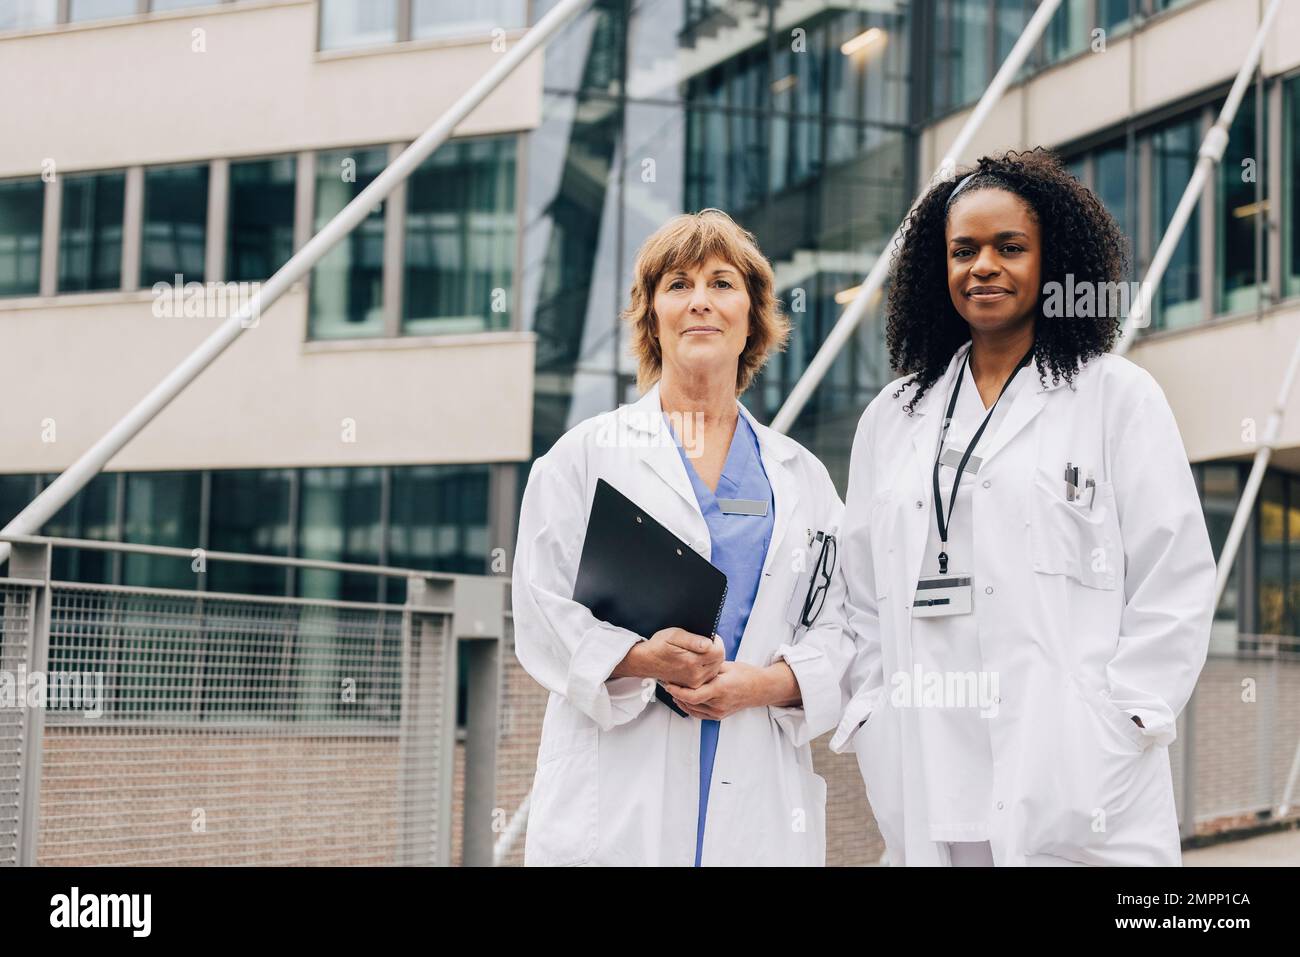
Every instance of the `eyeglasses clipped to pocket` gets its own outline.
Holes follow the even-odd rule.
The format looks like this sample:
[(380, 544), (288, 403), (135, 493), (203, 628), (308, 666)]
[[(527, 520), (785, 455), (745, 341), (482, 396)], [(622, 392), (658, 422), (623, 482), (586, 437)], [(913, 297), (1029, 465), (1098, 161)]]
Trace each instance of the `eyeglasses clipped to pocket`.
[(809, 544), (806, 554), (810, 557), (806, 569), (797, 575), (787, 614), (789, 623), (798, 627), (812, 627), (823, 609), (837, 559), (837, 542), (833, 534), (818, 530)]

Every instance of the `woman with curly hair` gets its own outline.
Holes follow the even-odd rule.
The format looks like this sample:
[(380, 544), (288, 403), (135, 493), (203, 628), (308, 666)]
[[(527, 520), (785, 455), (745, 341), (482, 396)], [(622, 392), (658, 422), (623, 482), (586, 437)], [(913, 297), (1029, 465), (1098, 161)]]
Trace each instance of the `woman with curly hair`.
[(1126, 261), (1123, 235), (1097, 198), (1042, 148), (987, 157), (956, 179), (935, 184), (909, 215), (893, 259), (887, 338), (893, 368), (905, 374), (882, 391), (861, 417), (853, 447), (841, 549), (847, 626), (857, 645), (850, 701), (830, 746), (855, 750), (891, 863), (914, 865), (1180, 864), (1180, 847), (1168, 750), (1207, 653), (1216, 570), (1195, 485), (1172, 411), (1149, 373), (1109, 351), (1123, 323)]

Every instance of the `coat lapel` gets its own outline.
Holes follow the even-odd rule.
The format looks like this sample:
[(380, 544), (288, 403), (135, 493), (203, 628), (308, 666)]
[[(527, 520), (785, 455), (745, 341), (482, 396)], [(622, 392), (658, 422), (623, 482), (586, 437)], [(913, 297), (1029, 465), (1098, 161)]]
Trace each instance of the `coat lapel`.
[(696, 497), (673, 437), (663, 417), (658, 383), (636, 402), (621, 408), (620, 415), (625, 429), (637, 435), (632, 443), (635, 451), (642, 462), (676, 493), (694, 513), (702, 518)]
[(1016, 395), (1014, 402), (1007, 411), (1001, 424), (982, 452), (982, 469), (1003, 448), (1032, 422), (1048, 401), (1048, 394), (1065, 385), (1064, 381), (1059, 381), (1054, 384), (1049, 380), (1045, 388), (1039, 380), (1036, 367), (1031, 364), (1028, 374), (1031, 378), (1023, 384), (1022, 391)]

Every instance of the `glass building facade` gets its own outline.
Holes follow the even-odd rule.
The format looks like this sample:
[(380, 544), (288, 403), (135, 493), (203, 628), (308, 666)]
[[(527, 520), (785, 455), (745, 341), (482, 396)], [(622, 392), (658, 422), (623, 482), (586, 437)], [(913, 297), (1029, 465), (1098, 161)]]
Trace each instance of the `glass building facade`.
[[(776, 273), (778, 294), (795, 327), (788, 352), (774, 358), (744, 399), (764, 421), (773, 416), (907, 209), (914, 186), (914, 137), (910, 130), (912, 40), (909, 3), (814, 6), (799, 17), (777, 4), (727, 4), (654, 0), (637, 4), (603, 0), (557, 36), (546, 59), (542, 125), (528, 136), (522, 287), (524, 326), (537, 334), (534, 454), (539, 455), (576, 422), (635, 397), (635, 371), (618, 313), (626, 306), (635, 254), (645, 238), (673, 214), (718, 205), (754, 234)], [(842, 485), (854, 425), (864, 405), (889, 378), (877, 317), (865, 322), (791, 432), (819, 453)]]
[[(100, 473), (40, 531), (42, 535), (180, 547), (189, 550), (262, 554), (487, 575), (491, 562), (489, 499), (491, 465), (415, 465), (395, 466)], [(79, 549), (55, 549), (53, 575), (58, 580), (363, 601), (404, 601), (404, 581), (392, 578), (385, 588), (373, 575), (218, 561), (195, 562), (197, 554), (181, 558)], [(57, 476), (50, 474), (0, 475), (0, 528)]]

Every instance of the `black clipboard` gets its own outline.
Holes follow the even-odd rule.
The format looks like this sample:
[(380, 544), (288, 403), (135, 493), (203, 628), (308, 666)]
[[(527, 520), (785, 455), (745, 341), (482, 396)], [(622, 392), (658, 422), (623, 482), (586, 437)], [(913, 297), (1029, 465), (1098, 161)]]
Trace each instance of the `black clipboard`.
[[(727, 593), (726, 575), (602, 478), (598, 480), (588, 521), (573, 598), (589, 609), (596, 618), (648, 638), (664, 628), (677, 627), (706, 637), (715, 634)], [(656, 685), (656, 697), (680, 715), (686, 716), (662, 685)]]

